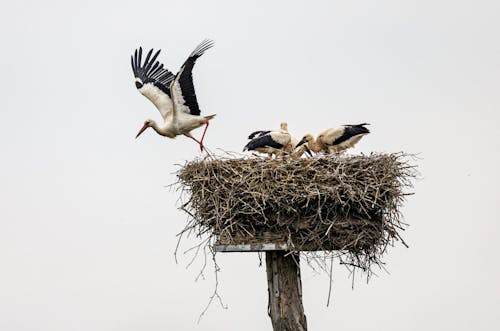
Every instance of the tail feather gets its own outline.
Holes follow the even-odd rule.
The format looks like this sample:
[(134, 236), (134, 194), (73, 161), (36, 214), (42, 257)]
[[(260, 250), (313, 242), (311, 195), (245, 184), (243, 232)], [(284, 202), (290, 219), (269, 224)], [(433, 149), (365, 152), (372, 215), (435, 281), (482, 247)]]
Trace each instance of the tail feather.
[(216, 115), (217, 114), (214, 114), (210, 115), (203, 117), (208, 120), (209, 120), (213, 119)]

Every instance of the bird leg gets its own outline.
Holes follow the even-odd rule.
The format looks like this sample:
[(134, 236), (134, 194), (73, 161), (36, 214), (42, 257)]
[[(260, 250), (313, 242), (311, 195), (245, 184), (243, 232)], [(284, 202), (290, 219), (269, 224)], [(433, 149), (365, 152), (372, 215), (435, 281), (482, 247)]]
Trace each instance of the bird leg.
[(204, 148), (202, 142), (197, 140), (197, 139), (193, 137), (190, 133), (188, 133), (184, 135), (190, 138), (195, 141), (195, 142), (199, 144), (200, 148), (200, 149), (202, 152)]
[(201, 138), (200, 144), (200, 148), (203, 152), (203, 142), (207, 129), (208, 129), (209, 121), (207, 121), (206, 124), (204, 131)]

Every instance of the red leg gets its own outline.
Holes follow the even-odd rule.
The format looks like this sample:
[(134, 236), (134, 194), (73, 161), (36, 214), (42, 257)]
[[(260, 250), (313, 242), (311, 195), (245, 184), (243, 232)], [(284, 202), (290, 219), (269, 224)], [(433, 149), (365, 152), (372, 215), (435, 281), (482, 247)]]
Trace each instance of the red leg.
[(201, 151), (203, 151), (203, 147), (202, 142), (199, 141), (191, 135), (189, 134), (185, 134), (185, 135), (193, 140), (199, 144), (200, 146)]
[(203, 149), (203, 142), (207, 129), (208, 129), (209, 121), (207, 121), (206, 124), (202, 137), (200, 143), (200, 147), (202, 151)]

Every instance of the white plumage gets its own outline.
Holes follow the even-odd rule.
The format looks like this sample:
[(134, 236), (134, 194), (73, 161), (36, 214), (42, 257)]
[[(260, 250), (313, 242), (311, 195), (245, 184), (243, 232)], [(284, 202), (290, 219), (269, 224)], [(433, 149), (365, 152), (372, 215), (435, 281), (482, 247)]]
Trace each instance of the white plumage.
[[(192, 70), (197, 59), (207, 50), (213, 46), (212, 40), (205, 40), (199, 44), (186, 60), (176, 75), (175, 75), (163, 66), (160, 62), (156, 60), (160, 52), (160, 49), (151, 57), (153, 49), (149, 51), (143, 64), (142, 61), (142, 48), (137, 49), (131, 59), (131, 63), (135, 78), (135, 84), (140, 93), (149, 99), (158, 109), (164, 121), (163, 126), (159, 126), (156, 122), (150, 119), (146, 120), (143, 126), (137, 134), (136, 138), (151, 126), (158, 134), (169, 138), (173, 138), (179, 135), (184, 135), (196, 141), (199, 145), (201, 150), (203, 150), (203, 141), (209, 122), (216, 115), (202, 116), (197, 100), (194, 88), (192, 76)], [(191, 131), (204, 125), (206, 126), (200, 141), (192, 136)]]
[(259, 153), (268, 154), (269, 158), (273, 155), (282, 155), (286, 152), (292, 150), (291, 144), (292, 138), (288, 131), (286, 122), (282, 122), (279, 130), (272, 131), (270, 130), (256, 131), (250, 134), (248, 138), (251, 141), (244, 147), (243, 151), (250, 151), (254, 150)]
[(327, 129), (318, 134), (316, 139), (310, 134), (306, 134), (297, 145), (296, 149), (306, 144), (310, 150), (317, 153), (319, 152), (323, 152), (327, 154), (336, 153), (340, 153), (355, 146), (359, 142), (362, 137), (370, 132), (366, 127), (367, 123), (361, 123), (363, 124), (351, 125), (343, 125), (339, 127)]

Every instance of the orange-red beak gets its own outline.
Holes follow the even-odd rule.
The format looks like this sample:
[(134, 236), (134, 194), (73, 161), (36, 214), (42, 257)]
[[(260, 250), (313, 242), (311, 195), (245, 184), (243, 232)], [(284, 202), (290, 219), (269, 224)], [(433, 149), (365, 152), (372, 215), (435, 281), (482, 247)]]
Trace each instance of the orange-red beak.
[(140, 135), (149, 127), (148, 124), (144, 124), (144, 125), (140, 130), (136, 136), (135, 138), (139, 137), (139, 135)]

